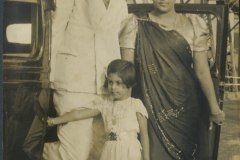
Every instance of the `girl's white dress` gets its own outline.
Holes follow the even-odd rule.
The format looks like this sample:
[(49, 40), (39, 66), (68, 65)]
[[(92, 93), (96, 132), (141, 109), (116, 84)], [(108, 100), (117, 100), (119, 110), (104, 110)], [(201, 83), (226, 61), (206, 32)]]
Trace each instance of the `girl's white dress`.
[(101, 113), (103, 118), (106, 135), (106, 139), (101, 156), (101, 160), (142, 160), (142, 155), (141, 151), (142, 149), (139, 139), (138, 141), (139, 125), (137, 118), (136, 113), (140, 113), (147, 118), (148, 116), (147, 112), (141, 100), (130, 97), (130, 98), (120, 101), (113, 101), (108, 98), (100, 98), (92, 102), (89, 108), (99, 110)]

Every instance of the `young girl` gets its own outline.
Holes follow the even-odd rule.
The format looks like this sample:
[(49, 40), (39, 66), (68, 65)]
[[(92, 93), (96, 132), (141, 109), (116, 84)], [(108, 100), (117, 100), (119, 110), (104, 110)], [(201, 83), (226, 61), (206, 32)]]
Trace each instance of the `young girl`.
[[(131, 97), (131, 90), (135, 82), (135, 77), (136, 73), (133, 64), (127, 61), (121, 60), (113, 60), (109, 65), (107, 71), (105, 87), (107, 90), (107, 94), (98, 99), (95, 100), (88, 105), (83, 107), (87, 109), (78, 110), (74, 110), (56, 118), (49, 118), (47, 122), (49, 126), (61, 124), (72, 121), (93, 117), (101, 113), (103, 118), (106, 134), (106, 140), (101, 156), (101, 160), (149, 160), (149, 143), (147, 127), (147, 119), (148, 115), (146, 110), (143, 104), (140, 100)], [(138, 137), (138, 133), (140, 133), (140, 143)]]

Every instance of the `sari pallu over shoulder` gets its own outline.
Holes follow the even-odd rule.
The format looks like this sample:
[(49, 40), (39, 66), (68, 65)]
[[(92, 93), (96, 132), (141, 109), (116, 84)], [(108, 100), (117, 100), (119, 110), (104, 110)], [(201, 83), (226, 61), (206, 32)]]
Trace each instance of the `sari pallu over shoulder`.
[[(181, 159), (186, 160), (195, 159), (195, 155), (197, 147), (198, 133), (197, 133), (199, 122), (199, 106), (197, 90), (198, 90), (198, 85), (192, 66), (192, 56), (190, 47), (186, 40), (177, 32), (173, 30), (167, 31), (162, 28), (156, 23), (149, 20), (140, 18), (138, 21), (138, 31), (136, 47), (137, 63), (141, 81), (141, 86), (143, 101), (148, 110), (150, 122), (158, 138), (157, 140), (165, 149), (169, 156), (170, 157), (161, 157), (164, 159)], [(151, 152), (151, 154), (157, 154), (152, 152)]]

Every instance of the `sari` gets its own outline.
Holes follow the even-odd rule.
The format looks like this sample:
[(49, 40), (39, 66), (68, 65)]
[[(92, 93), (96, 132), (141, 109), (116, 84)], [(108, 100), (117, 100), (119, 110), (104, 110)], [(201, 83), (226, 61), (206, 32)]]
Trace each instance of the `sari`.
[(192, 66), (193, 62), (192, 57), (192, 52), (190, 46), (183, 36), (173, 30), (168, 31), (163, 29), (156, 23), (145, 18), (138, 20), (138, 30), (136, 44), (136, 65), (138, 69), (140, 80), (141, 96), (149, 114), (150, 124), (149, 123), (150, 154), (152, 160), (159, 159), (167, 160), (174, 159), (191, 160), (196, 159), (197, 151), (199, 123), (200, 119), (199, 85)]

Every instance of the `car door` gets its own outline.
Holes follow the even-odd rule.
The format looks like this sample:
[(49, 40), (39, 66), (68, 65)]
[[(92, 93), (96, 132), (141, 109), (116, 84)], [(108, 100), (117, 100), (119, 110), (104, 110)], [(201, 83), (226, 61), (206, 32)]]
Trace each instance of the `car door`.
[[(4, 146), (4, 151), (3, 160), (27, 160), (31, 158), (23, 150), (23, 145), (29, 131), (33, 124), (34, 119), (36, 119), (34, 108), (39, 98), (39, 95), (45, 95), (43, 99), (45, 107), (48, 108), (49, 98), (49, 60), (50, 50), (51, 28), (51, 11), (55, 3), (51, 0), (5, 0), (4, 3), (3, 26), (3, 104), (4, 140), (3, 138)], [(41, 150), (43, 144), (39, 143), (38, 146)], [(38, 151), (36, 154), (40, 154)]]

